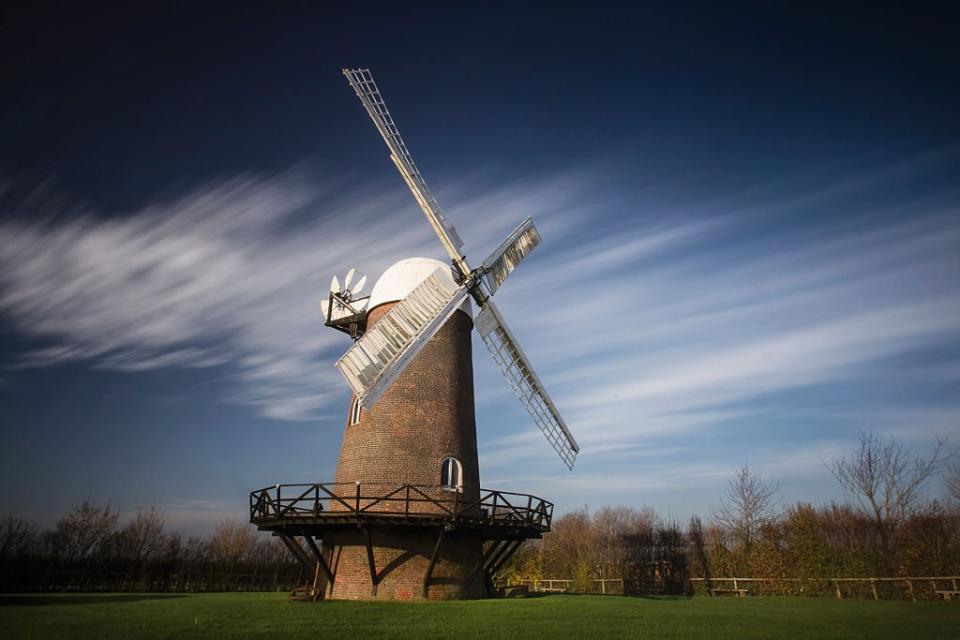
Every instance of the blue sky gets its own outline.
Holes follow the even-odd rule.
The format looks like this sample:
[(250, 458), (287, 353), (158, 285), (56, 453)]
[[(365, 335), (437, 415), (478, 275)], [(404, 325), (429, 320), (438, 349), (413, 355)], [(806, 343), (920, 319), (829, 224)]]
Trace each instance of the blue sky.
[(957, 82), (956, 15), (943, 7), (847, 6), (843, 12), (753, 4), (518, 8), (493, 3), (472, 7), (422, 6), (400, 15), (396, 7), (166, 10), (150, 15), (35, 9), (4, 20), (5, 87), (0, 155), (0, 455), (1, 509), (45, 523), (87, 496), (125, 510), (159, 504), (173, 526), (200, 533), (226, 515), (243, 516), (248, 490), (273, 483), (331, 480), (350, 394), (332, 364), (350, 343), (323, 325), (318, 306), (331, 276), (353, 266), (375, 277), (396, 259), (444, 254), (388, 158), (382, 143), (339, 70), (344, 66), (370, 66), (419, 165), (476, 262), (524, 217), (532, 214), (545, 241), (497, 294), (499, 304), (584, 449), (570, 474), (523, 413), (480, 345), (475, 344), (481, 477), (486, 486), (540, 494), (566, 508), (614, 503), (649, 506), (681, 517), (717, 506), (727, 478), (744, 463), (781, 483), (783, 500), (825, 501), (841, 496), (822, 463), (851, 448), (861, 428), (895, 435), (922, 450), (939, 434), (960, 438), (960, 94)]

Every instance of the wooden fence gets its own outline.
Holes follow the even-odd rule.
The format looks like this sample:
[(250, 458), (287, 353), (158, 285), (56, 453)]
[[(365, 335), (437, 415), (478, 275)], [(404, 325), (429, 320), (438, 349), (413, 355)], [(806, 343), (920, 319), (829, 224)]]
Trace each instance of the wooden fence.
[(636, 579), (609, 578), (605, 579), (594, 579), (577, 583), (570, 579), (555, 579), (521, 580), (505, 586), (526, 586), (531, 592), (560, 593), (567, 592), (626, 595), (653, 594), (669, 594), (677, 589), (672, 582), (656, 578)]
[(741, 595), (822, 595), (831, 594), (836, 598), (906, 599), (914, 601), (921, 599), (949, 598), (959, 596), (960, 576), (918, 576), (914, 577), (845, 577), (823, 578), (745, 578), (731, 577), (690, 579), (696, 594), (714, 595), (719, 591), (737, 592)]
[[(847, 577), (825, 578), (742, 578), (738, 577), (702, 578), (690, 578), (690, 592), (694, 595), (715, 595), (722, 592), (731, 592), (740, 595), (805, 595), (816, 596), (831, 595), (836, 598), (906, 599), (915, 601), (919, 599), (960, 599), (960, 576), (919, 576), (915, 577), (873, 577), (857, 578)], [(603, 594), (662, 593), (662, 585), (656, 580), (628, 580), (618, 579), (596, 579), (579, 583), (576, 589), (572, 579), (551, 579), (525, 580), (517, 582), (534, 592), (574, 592)]]
[(0, 593), (23, 592), (207, 592), (230, 591), (289, 591), (295, 586), (304, 582), (305, 578), (297, 564), (291, 564), (259, 571), (232, 571), (200, 566), (189, 569), (171, 572), (160, 570), (107, 570), (102, 568), (66, 569), (40, 564), (29, 567), (13, 568), (6, 566), (0, 567)]

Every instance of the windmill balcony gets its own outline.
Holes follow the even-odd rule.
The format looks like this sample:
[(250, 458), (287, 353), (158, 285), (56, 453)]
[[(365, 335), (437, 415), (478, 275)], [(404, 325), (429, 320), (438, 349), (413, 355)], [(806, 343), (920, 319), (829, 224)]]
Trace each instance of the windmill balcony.
[(531, 537), (539, 537), (550, 530), (553, 508), (553, 503), (533, 495), (466, 487), (462, 493), (440, 485), (389, 484), (382, 483), (316, 483), (312, 484), (279, 484), (250, 492), (250, 521), (262, 530), (299, 529), (304, 527), (369, 524), (383, 524), (478, 529), (508, 537), (521, 533)]

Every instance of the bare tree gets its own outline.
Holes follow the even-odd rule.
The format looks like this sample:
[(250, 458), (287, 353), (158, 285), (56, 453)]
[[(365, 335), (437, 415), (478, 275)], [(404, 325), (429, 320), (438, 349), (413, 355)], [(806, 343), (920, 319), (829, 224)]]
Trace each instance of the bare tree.
[(120, 514), (111, 510), (109, 505), (102, 507), (93, 504), (88, 499), (59, 520), (49, 538), (54, 555), (69, 561), (88, 559), (98, 552), (114, 531)]
[(719, 510), (714, 514), (714, 520), (729, 532), (745, 551), (749, 551), (759, 534), (761, 527), (775, 518), (779, 483), (764, 480), (761, 475), (752, 473), (746, 464), (736, 474), (735, 478), (729, 481), (726, 496), (722, 497)]
[(210, 554), (215, 561), (231, 565), (248, 558), (253, 551), (257, 541), (256, 531), (251, 525), (237, 521), (231, 518), (224, 518), (217, 526), (209, 541)]
[(595, 532), (593, 528), (591, 515), (587, 506), (566, 513), (553, 520), (551, 532), (543, 539), (545, 572), (551, 575), (573, 576), (580, 574), (587, 579), (595, 564)]
[(138, 563), (159, 557), (167, 550), (169, 542), (164, 532), (165, 518), (163, 512), (157, 511), (154, 506), (149, 509), (139, 508), (136, 514), (118, 533), (117, 538), (118, 554), (122, 557)]
[(947, 490), (948, 497), (960, 504), (960, 461), (955, 459), (948, 467), (945, 481)]
[(695, 515), (691, 517), (688, 531), (688, 535), (695, 564), (696, 565), (692, 568), (694, 573), (699, 573), (704, 580), (704, 585), (706, 589), (712, 588), (711, 575), (706, 549), (703, 526), (702, 522), (699, 516)]
[(885, 439), (870, 432), (860, 432), (858, 449), (849, 455), (837, 458), (828, 468), (845, 490), (856, 499), (861, 507), (870, 515), (885, 554), (890, 554), (893, 535), (899, 525), (921, 505), (923, 485), (942, 463), (941, 454), (945, 441), (938, 438), (929, 456), (924, 457), (908, 450), (900, 439), (891, 437)]
[(10, 515), (0, 525), (0, 561), (5, 561), (33, 552), (38, 539), (37, 530), (30, 523)]
[(625, 536), (644, 530), (651, 530), (658, 519), (654, 509), (647, 507), (641, 510), (625, 506), (604, 506), (591, 517), (595, 537), (596, 557), (600, 578), (623, 577), (624, 549), (623, 540)]

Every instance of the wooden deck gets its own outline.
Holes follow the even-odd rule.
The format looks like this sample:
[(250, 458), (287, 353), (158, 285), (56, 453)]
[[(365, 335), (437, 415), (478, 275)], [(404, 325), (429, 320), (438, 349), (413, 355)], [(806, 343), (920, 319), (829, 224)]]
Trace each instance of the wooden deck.
[(550, 529), (554, 504), (533, 495), (483, 489), (464, 492), (474, 495), (474, 499), (464, 498), (463, 493), (434, 486), (410, 485), (316, 483), (312, 484), (282, 484), (250, 492), (250, 521), (262, 530), (283, 531), (297, 535), (314, 534), (318, 531), (361, 525), (382, 525), (436, 528), (441, 527), (474, 529), (482, 531), (487, 539), (539, 538)]

